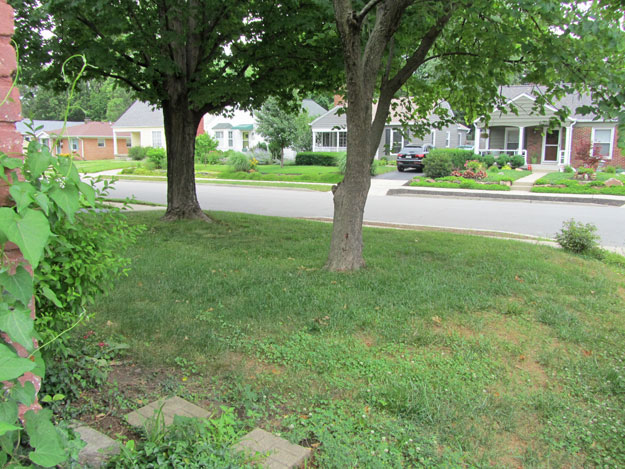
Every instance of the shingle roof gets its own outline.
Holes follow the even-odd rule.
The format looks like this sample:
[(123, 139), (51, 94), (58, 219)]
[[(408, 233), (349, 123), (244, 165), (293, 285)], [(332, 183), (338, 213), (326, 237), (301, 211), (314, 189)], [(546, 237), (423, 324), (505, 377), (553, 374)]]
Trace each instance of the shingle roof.
[(157, 108), (147, 103), (140, 101), (135, 101), (120, 117), (113, 125), (115, 128), (122, 127), (164, 127), (163, 113), (160, 108)]
[(72, 137), (98, 137), (113, 138), (113, 133), (112, 124), (109, 122), (90, 122), (68, 127), (64, 130), (61, 128), (49, 131), (48, 133)]
[(219, 123), (214, 126), (211, 128), (216, 130), (223, 129), (230, 129), (232, 128), (232, 124), (228, 123)]
[[(31, 131), (27, 125), (32, 123), (31, 127), (36, 131), (36, 135), (42, 132), (48, 132), (54, 129), (59, 129), (63, 127), (65, 121), (47, 120), (37, 120), (25, 119), (19, 122), (16, 122), (16, 128), (20, 133), (25, 134)], [(70, 127), (83, 124), (85, 122), (79, 121), (67, 121), (65, 124), (66, 127)], [(42, 129), (36, 130), (40, 127), (44, 127)]]
[(327, 110), (318, 104), (314, 100), (308, 99), (304, 99), (302, 102), (302, 109), (307, 111), (308, 115), (312, 117), (316, 117), (321, 115), (327, 112)]
[[(593, 114), (588, 114), (584, 115), (577, 112), (577, 108), (584, 106), (588, 106), (593, 104), (592, 97), (587, 94), (570, 94), (563, 97), (563, 98), (551, 103), (555, 108), (560, 109), (566, 106), (571, 112), (570, 117), (573, 119), (591, 119), (596, 116)], [(509, 86), (501, 87), (500, 92), (501, 96), (509, 99), (513, 99), (522, 94), (525, 94), (533, 97), (544, 93), (546, 89), (544, 86), (534, 85), (517, 85), (513, 86)]]

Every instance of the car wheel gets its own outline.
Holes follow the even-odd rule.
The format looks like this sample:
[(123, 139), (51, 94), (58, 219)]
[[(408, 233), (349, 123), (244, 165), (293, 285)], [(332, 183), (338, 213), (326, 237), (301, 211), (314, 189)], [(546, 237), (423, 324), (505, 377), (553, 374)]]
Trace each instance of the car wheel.
[(404, 172), (404, 168), (405, 169), (403, 166), (399, 166), (398, 164), (397, 168), (399, 172)]

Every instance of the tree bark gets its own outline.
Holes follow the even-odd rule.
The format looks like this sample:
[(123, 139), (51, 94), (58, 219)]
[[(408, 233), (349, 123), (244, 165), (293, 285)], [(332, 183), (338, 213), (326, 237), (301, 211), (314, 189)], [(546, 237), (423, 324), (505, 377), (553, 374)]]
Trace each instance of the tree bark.
[(188, 103), (174, 104), (170, 101), (164, 101), (163, 106), (164, 123), (167, 148), (167, 209), (163, 220), (198, 219), (212, 221), (201, 209), (196, 194), (194, 163), (195, 139), (198, 126), (202, 116), (199, 112), (190, 109)]

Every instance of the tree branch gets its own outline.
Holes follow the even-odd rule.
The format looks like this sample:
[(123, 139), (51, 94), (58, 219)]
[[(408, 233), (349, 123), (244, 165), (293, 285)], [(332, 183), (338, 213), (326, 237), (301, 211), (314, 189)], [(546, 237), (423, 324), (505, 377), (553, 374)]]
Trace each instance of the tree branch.
[(362, 9), (359, 13), (355, 14), (354, 18), (358, 23), (362, 23), (367, 15), (370, 11), (372, 9), (379, 4), (382, 0), (370, 0)]

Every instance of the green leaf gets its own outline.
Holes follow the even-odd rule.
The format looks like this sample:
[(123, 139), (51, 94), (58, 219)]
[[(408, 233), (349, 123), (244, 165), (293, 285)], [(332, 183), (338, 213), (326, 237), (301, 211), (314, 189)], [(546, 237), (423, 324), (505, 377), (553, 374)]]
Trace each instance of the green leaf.
[(42, 378), (42, 379), (45, 378), (45, 362), (42, 357), (40, 352), (38, 350), (33, 353), (33, 356), (35, 360), (35, 367), (30, 371), (34, 374)]
[(19, 181), (12, 184), (9, 190), (11, 197), (15, 200), (17, 207), (17, 212), (22, 212), (26, 208), (32, 203), (34, 202), (33, 196), (37, 190), (29, 183), (24, 181)]
[(0, 329), (8, 334), (12, 340), (24, 346), (29, 352), (33, 350), (34, 346), (32, 338), (34, 322), (30, 315), (31, 314), (30, 309), (23, 307), (17, 307), (10, 310), (0, 311)]
[(56, 295), (50, 288), (46, 286), (42, 286), (41, 289), (41, 293), (48, 299), (56, 306), (60, 308), (62, 304), (58, 299)]
[(34, 199), (37, 204), (43, 211), (47, 216), (49, 212), (49, 203), (50, 203), (49, 199), (46, 194), (41, 192), (37, 192), (34, 196)]
[(95, 204), (95, 199), (96, 193), (94, 188), (90, 185), (86, 183), (82, 182), (80, 182), (78, 186), (79, 190), (83, 194), (90, 206), (94, 206)]
[(14, 169), (20, 167), (22, 164), (22, 160), (19, 158), (12, 158), (6, 155), (2, 155), (0, 159), (0, 162), (4, 168), (9, 169)]
[(29, 436), (31, 446), (35, 447), (35, 451), (28, 454), (31, 461), (44, 467), (52, 467), (61, 463), (67, 459), (61, 439), (54, 426), (51, 421), (52, 413), (49, 409), (44, 409), (36, 413), (32, 410), (25, 413), (25, 424), (26, 430)]
[(0, 381), (12, 380), (21, 376), (26, 372), (33, 370), (35, 367), (35, 363), (25, 358), (18, 357), (16, 353), (5, 344), (0, 343)]
[(3, 207), (0, 210), (0, 229), (8, 239), (19, 247), (26, 260), (28, 260), (35, 269), (43, 255), (43, 251), (50, 235), (49, 222), (43, 213), (33, 210), (28, 210), (20, 217), (11, 208)]
[(21, 265), (18, 265), (15, 274), (10, 275), (7, 271), (0, 273), (0, 285), (18, 300), (25, 306), (27, 307), (33, 295), (34, 288), (33, 287), (33, 279), (29, 272)]
[(49, 166), (51, 162), (51, 156), (49, 151), (46, 147), (42, 147), (41, 151), (31, 151), (27, 152), (26, 165), (30, 172), (34, 178), (39, 178)]
[(36, 391), (34, 386), (32, 382), (26, 381), (22, 387), (18, 381), (10, 390), (10, 394), (14, 399), (23, 404), (27, 406), (31, 405), (35, 402), (36, 396)]
[(18, 430), (22, 427), (20, 427), (6, 423), (7, 422), (0, 421), (0, 436), (10, 431)]
[(49, 193), (50, 196), (67, 215), (72, 220), (75, 213), (80, 207), (79, 200), (79, 194), (77, 188), (74, 186), (68, 185), (62, 188), (57, 186), (53, 188)]

